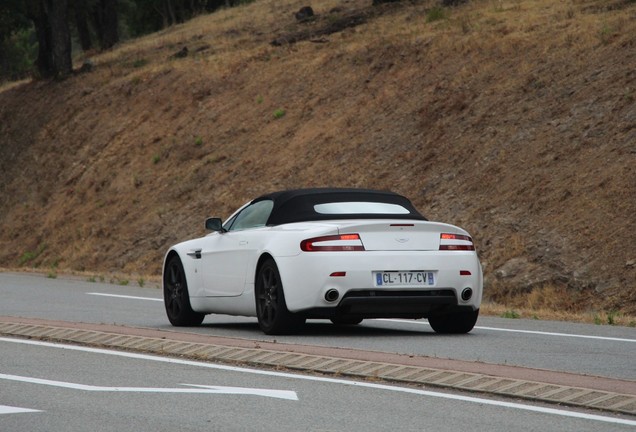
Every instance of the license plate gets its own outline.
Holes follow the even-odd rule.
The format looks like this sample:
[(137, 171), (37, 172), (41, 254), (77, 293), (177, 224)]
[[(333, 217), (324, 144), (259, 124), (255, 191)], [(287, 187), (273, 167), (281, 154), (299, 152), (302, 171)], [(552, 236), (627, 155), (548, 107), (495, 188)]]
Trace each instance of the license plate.
[(374, 272), (375, 287), (389, 287), (393, 286), (410, 287), (434, 286), (434, 272), (416, 271), (383, 271), (381, 272)]

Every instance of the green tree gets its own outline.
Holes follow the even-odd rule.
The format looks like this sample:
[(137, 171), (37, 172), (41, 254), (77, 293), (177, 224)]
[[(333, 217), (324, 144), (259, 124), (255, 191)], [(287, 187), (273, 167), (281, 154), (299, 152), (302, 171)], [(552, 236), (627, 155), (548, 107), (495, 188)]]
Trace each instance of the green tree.
[(12, 79), (24, 77), (28, 72), (30, 64), (34, 64), (39, 78), (62, 78), (72, 73), (71, 50), (71, 31), (75, 35), (83, 51), (91, 50), (97, 42), (101, 50), (108, 50), (120, 41), (120, 28), (125, 35), (134, 37), (160, 30), (171, 25), (184, 22), (199, 14), (213, 12), (222, 7), (229, 7), (250, 2), (252, 0), (0, 0), (0, 79), (8, 77)]

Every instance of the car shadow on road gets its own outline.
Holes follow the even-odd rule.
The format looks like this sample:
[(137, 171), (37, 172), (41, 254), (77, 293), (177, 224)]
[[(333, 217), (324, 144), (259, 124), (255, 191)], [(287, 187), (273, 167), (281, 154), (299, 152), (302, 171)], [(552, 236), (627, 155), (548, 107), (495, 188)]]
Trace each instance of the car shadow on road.
[[(241, 337), (257, 337), (261, 339), (264, 337), (271, 337), (277, 340), (290, 336), (297, 337), (329, 337), (336, 338), (359, 337), (380, 337), (384, 336), (395, 337), (431, 337), (440, 336), (427, 326), (423, 326), (411, 329), (403, 328), (399, 329), (395, 328), (387, 328), (381, 323), (368, 320), (358, 325), (334, 325), (328, 321), (320, 320), (309, 320), (306, 324), (296, 329), (289, 335), (267, 336), (262, 333), (256, 322), (211, 322), (202, 324), (201, 328), (213, 330), (217, 329), (231, 332), (231, 334), (219, 334), (216, 336)], [(236, 334), (237, 330), (245, 334)]]

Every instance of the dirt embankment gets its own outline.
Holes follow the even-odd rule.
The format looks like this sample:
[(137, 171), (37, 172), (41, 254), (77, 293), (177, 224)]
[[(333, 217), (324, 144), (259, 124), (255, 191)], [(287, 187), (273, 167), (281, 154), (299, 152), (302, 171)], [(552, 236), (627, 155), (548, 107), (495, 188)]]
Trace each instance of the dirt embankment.
[[(0, 95), (0, 267), (32, 266), (83, 271), (158, 274), (164, 250), (173, 242), (202, 234), (202, 220), (209, 215), (223, 216), (254, 195), (277, 189), (313, 186), (354, 186), (394, 190), (410, 197), (418, 208), (431, 219), (462, 225), (474, 235), (485, 267), (487, 298), (508, 304), (571, 310), (604, 309), (636, 313), (636, 4), (632, 1), (472, 1), (460, 7), (439, 10), (435, 1), (402, 2), (373, 8), (368, 0), (325, 1), (315, 5), (316, 18), (298, 23), (292, 14), (304, 5), (296, 1), (263, 1), (206, 16), (92, 57), (94, 69), (61, 82), (31, 82), (5, 89)], [(186, 56), (173, 55), (188, 47)]]

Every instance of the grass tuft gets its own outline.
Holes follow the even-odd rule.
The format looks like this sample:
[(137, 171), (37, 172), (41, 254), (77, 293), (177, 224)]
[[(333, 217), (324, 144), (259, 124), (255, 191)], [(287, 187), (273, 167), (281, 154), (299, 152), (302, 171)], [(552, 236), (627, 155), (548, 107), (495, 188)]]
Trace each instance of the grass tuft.
[(132, 62), (131, 65), (134, 68), (140, 68), (147, 65), (149, 62), (148, 60), (144, 58), (139, 58), (141, 59), (137, 59)]
[(446, 19), (446, 12), (443, 7), (437, 6), (435, 6), (429, 10), (426, 15), (426, 22), (430, 23), (433, 22), (442, 20)]
[(500, 316), (503, 318), (513, 319), (517, 319), (521, 317), (521, 316), (517, 311), (513, 310), (507, 310)]

